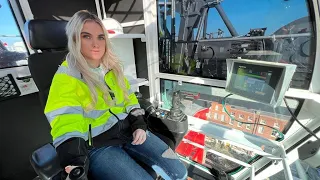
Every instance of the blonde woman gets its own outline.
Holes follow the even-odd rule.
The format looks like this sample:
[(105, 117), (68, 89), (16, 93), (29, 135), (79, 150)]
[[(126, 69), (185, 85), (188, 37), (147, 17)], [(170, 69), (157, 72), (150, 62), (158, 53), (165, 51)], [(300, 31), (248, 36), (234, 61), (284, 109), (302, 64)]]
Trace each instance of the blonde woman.
[(52, 128), (51, 133), (61, 164), (66, 169), (62, 174), (62, 179), (66, 178), (71, 169), (77, 166), (83, 166), (89, 178), (101, 180), (107, 179), (116, 180), (134, 179), (143, 180), (152, 178), (133, 158), (140, 160), (151, 167), (165, 179), (186, 179), (187, 171), (174, 152), (160, 139), (148, 131), (143, 118), (144, 112), (140, 107), (138, 101), (122, 71), (118, 60), (111, 51), (110, 44), (106, 30), (97, 16), (87, 11), (82, 10), (76, 13), (67, 24), (66, 31), (68, 38), (68, 46), (69, 52), (65, 60), (59, 68), (53, 79), (45, 109), (45, 113)]

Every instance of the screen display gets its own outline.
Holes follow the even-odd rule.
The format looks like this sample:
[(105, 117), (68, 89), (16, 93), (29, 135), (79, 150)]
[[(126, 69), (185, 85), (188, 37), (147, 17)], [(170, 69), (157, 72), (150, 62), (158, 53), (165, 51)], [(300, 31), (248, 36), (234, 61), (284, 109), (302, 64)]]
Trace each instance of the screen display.
[(257, 65), (235, 62), (233, 67), (231, 81), (231, 85), (230, 90), (239, 95), (265, 103), (270, 103), (283, 70), (282, 68), (274, 67), (268, 67)]
[(265, 91), (268, 89), (267, 84), (269, 84), (271, 76), (272, 76), (272, 71), (265, 72), (255, 71), (253, 69), (249, 69), (245, 66), (239, 66), (237, 72), (236, 80), (234, 84), (235, 88), (245, 91), (256, 94), (265, 95), (266, 93)]

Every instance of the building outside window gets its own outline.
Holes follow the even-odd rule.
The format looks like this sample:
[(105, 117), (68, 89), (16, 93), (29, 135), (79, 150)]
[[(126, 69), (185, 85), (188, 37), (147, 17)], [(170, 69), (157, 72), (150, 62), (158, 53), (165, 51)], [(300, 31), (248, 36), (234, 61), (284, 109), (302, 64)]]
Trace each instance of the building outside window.
[(234, 119), (230, 118), (230, 120), (229, 124), (232, 125), (234, 124)]
[(279, 129), (279, 123), (274, 123), (274, 127), (278, 129)]
[(263, 134), (264, 128), (263, 126), (258, 126), (258, 133)]
[(225, 122), (225, 115), (223, 113), (221, 116), (221, 121), (224, 122)]
[[(216, 113), (214, 113), (214, 119), (217, 120), (218, 120), (218, 114)], [(222, 121), (222, 120), (221, 119), (221, 121)]]
[(271, 136), (276, 137), (277, 137), (278, 133), (276, 130), (272, 129)]

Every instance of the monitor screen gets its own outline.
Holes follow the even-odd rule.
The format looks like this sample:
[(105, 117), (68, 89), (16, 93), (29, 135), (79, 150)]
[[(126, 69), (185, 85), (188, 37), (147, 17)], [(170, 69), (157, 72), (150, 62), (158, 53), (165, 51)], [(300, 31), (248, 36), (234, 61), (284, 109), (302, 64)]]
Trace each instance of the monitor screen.
[(233, 92), (242, 96), (262, 102), (266, 103), (270, 103), (272, 99), (280, 78), (283, 72), (283, 68), (279, 67), (268, 67), (259, 65), (243, 63), (239, 62), (234, 62), (231, 78), (230, 87), (229, 87)]

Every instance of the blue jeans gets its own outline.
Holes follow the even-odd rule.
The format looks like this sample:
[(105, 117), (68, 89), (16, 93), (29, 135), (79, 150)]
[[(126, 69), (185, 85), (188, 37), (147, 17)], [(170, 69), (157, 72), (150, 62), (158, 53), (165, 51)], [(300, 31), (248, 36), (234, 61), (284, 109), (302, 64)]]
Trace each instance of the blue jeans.
[(159, 175), (166, 180), (185, 180), (187, 177), (187, 171), (185, 167), (171, 148), (155, 135), (148, 131), (147, 132), (147, 137), (145, 142), (141, 145), (133, 145), (129, 143), (122, 146), (111, 146), (99, 148), (95, 148), (90, 151), (89, 154), (90, 163), (89, 167), (89, 171), (91, 175), (94, 179), (101, 180), (124, 180), (128, 179), (133, 180), (135, 179), (140, 180), (151, 180), (153, 179), (150, 174), (145, 171), (132, 157), (139, 160), (143, 162), (147, 165), (153, 168), (157, 173)]

